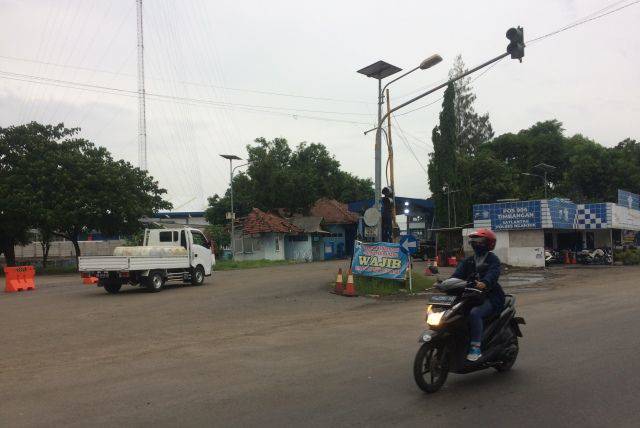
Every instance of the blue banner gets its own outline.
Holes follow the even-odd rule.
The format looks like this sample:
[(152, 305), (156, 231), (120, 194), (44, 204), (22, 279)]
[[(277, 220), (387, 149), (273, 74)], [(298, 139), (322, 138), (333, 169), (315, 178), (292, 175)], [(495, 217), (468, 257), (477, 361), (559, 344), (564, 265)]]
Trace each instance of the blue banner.
[(490, 206), (491, 229), (496, 230), (538, 229), (542, 228), (541, 213), (541, 205), (539, 200), (534, 201), (512, 202), (507, 203), (491, 204)]
[(397, 280), (404, 280), (406, 271), (409, 263), (409, 254), (403, 250), (399, 244), (391, 243), (364, 243), (357, 240), (354, 245), (354, 253), (352, 263), (352, 271), (354, 275), (358, 275)]
[(618, 205), (633, 209), (640, 210), (640, 195), (636, 194), (626, 191), (622, 190), (618, 190)]

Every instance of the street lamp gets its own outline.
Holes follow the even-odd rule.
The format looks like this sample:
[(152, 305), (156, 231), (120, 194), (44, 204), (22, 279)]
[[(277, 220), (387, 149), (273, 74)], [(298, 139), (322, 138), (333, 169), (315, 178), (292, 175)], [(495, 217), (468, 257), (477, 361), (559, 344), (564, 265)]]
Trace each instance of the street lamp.
[(235, 237), (234, 233), (235, 219), (234, 209), (233, 194), (233, 172), (235, 168), (232, 167), (232, 162), (235, 160), (241, 160), (241, 158), (235, 155), (221, 154), (221, 157), (229, 160), (230, 170), (230, 195), (231, 209), (229, 217), (231, 222), (231, 241), (232, 255), (232, 259), (235, 259)]
[(521, 173), (521, 175), (537, 177), (544, 180), (544, 196), (547, 200), (547, 195), (548, 183), (547, 174), (552, 171), (556, 169), (556, 167), (544, 163), (540, 163), (532, 168), (543, 170), (544, 175), (535, 174), (531, 173)]
[[(380, 212), (381, 208), (380, 200), (381, 188), (381, 137), (382, 115), (382, 109), (384, 97), (384, 90), (392, 83), (410, 74), (419, 69), (425, 70), (437, 64), (442, 61), (442, 56), (435, 54), (422, 61), (419, 65), (387, 83), (383, 88), (381, 80), (401, 71), (401, 69), (381, 60), (357, 71), (359, 73), (378, 80), (378, 116), (375, 145), (375, 209)], [(377, 227), (377, 240), (381, 241), (381, 228)], [(395, 189), (392, 190), (395, 195)]]

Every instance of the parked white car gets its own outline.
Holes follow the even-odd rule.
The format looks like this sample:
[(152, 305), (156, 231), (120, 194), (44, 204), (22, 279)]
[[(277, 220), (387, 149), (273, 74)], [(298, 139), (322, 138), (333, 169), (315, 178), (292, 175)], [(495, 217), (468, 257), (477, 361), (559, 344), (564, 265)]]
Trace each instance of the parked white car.
[(175, 228), (171, 229), (146, 229), (144, 235), (143, 246), (135, 247), (116, 247), (113, 256), (79, 257), (79, 270), (83, 277), (98, 277), (98, 286), (104, 287), (107, 292), (114, 294), (119, 292), (123, 284), (141, 285), (154, 292), (160, 291), (167, 281), (180, 281), (196, 285), (200, 285), (204, 282), (204, 278), (211, 275), (215, 260), (211, 244), (199, 230), (190, 228)]

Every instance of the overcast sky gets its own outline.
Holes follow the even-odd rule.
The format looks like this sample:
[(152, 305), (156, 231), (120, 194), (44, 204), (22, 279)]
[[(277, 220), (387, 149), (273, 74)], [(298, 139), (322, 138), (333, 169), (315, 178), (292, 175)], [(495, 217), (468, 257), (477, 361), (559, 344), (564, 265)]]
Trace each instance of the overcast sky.
[[(217, 155), (224, 152), (246, 157), (245, 146), (258, 137), (285, 137), (293, 145), (304, 141), (324, 143), (347, 170), (361, 177), (372, 177), (374, 165), (373, 135), (362, 135), (374, 123), (377, 82), (355, 72), (380, 58), (406, 70), (413, 67), (425, 57), (438, 52), (445, 60), (432, 69), (417, 72), (390, 87), (393, 105), (444, 79), (459, 52), (470, 67), (503, 52), (507, 44), (505, 32), (510, 26), (523, 25), (526, 40), (551, 32), (609, 6), (610, 11), (633, 0), (428, 1), (299, 1), (145, 0), (144, 9), (146, 91), (174, 98), (147, 98), (148, 169), (169, 192), (169, 198), (178, 210), (203, 210), (208, 196), (226, 191), (229, 177), (228, 164)], [(0, 0), (0, 127), (35, 121), (81, 127), (83, 136), (109, 149), (115, 156), (137, 165), (138, 101), (130, 91), (137, 91), (136, 0)], [(543, 119), (559, 119), (569, 134), (580, 133), (610, 147), (626, 137), (640, 138), (640, 28), (640, 3), (527, 46), (523, 64), (507, 58), (472, 83), (477, 94), (476, 111), (489, 113), (496, 134), (515, 132)], [(394, 133), (397, 194), (414, 197), (427, 197), (426, 167), (432, 147), (430, 139), (442, 103), (438, 103), (399, 117)], [(415, 103), (419, 106), (438, 100), (440, 92)], [(79, 90), (65, 82), (93, 85)], [(24, 75), (59, 80), (38, 80)], [(94, 87), (117, 88), (118, 92)]]

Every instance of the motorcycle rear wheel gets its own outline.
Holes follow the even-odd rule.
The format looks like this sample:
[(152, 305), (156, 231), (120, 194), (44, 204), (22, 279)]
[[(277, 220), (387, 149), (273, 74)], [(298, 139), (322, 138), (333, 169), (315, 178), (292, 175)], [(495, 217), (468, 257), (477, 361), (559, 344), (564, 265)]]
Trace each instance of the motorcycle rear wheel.
[(515, 329), (512, 327), (511, 329), (512, 337), (506, 351), (504, 356), (502, 357), (502, 361), (498, 365), (494, 366), (495, 370), (499, 372), (505, 372), (510, 370), (514, 365), (518, 355), (519, 347), (517, 335)]
[(435, 344), (431, 343), (424, 343), (418, 351), (415, 358), (413, 367), (414, 377), (416, 383), (420, 389), (427, 393), (433, 393), (439, 390), (444, 384), (447, 378), (449, 369), (448, 366), (447, 349), (444, 343)]

